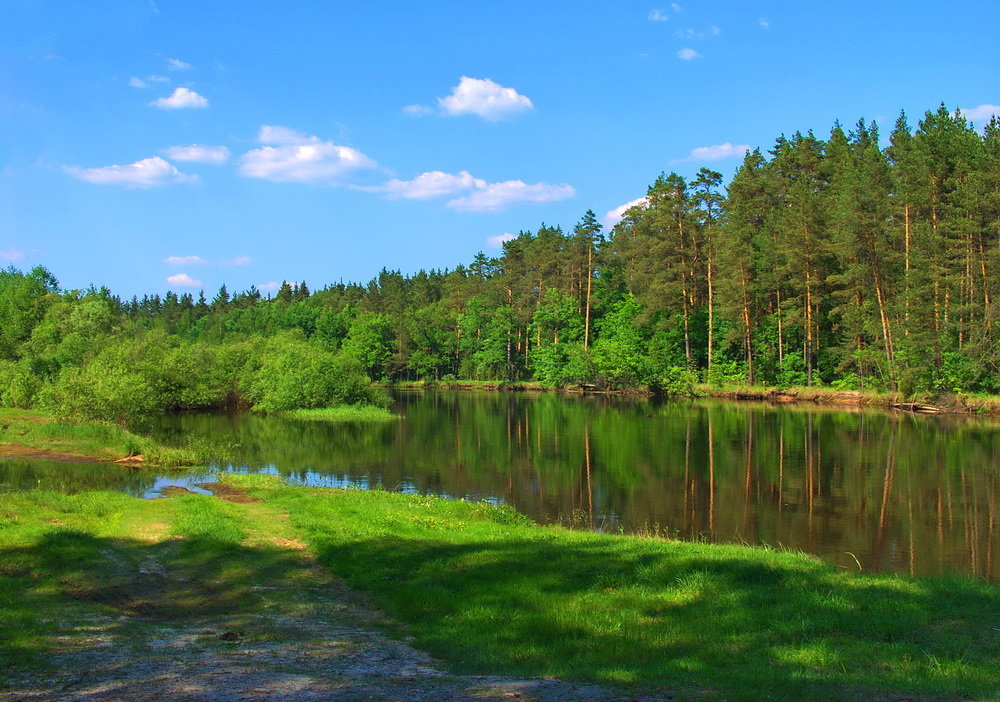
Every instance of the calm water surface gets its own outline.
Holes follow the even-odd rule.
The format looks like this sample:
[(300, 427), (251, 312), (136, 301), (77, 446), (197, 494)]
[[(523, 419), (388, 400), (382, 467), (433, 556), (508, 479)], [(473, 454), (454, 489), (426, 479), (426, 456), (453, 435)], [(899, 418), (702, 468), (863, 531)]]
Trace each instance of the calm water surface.
[[(613, 531), (656, 532), (679, 538), (767, 545), (813, 552), (843, 568), (923, 574), (965, 573), (1000, 581), (1000, 424), (968, 419), (705, 401), (659, 402), (614, 397), (544, 394), (398, 393), (395, 410), (403, 419), (382, 424), (325, 424), (246, 415), (184, 415), (167, 418), (157, 431), (162, 440), (178, 443), (192, 435), (236, 445), (233, 461), (220, 469), (273, 472), (305, 484), (386, 488), (508, 502), (538, 520)], [(167, 484), (195, 484), (210, 476), (145, 476), (113, 467), (0, 461), (0, 487), (113, 487), (141, 495), (155, 494)]]

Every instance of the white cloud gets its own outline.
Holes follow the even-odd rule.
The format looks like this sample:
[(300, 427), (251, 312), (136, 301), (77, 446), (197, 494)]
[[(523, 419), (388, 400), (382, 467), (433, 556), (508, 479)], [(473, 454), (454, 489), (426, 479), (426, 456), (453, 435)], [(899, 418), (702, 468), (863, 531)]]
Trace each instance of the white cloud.
[(569, 185), (553, 185), (545, 183), (528, 184), (518, 180), (490, 183), (463, 170), (456, 174), (437, 171), (425, 172), (408, 181), (393, 179), (380, 186), (357, 186), (357, 190), (381, 193), (392, 199), (414, 199), (421, 200), (464, 194), (447, 202), (449, 208), (465, 211), (495, 211), (519, 205), (549, 202), (566, 199), (575, 196), (575, 190)]
[(758, 25), (765, 30), (769, 30), (771, 25), (770, 21), (765, 18), (758, 18)]
[(206, 260), (198, 256), (171, 256), (164, 259), (163, 263), (170, 266), (191, 265), (201, 265), (209, 263)]
[(175, 184), (193, 183), (198, 181), (197, 176), (183, 174), (172, 165), (160, 157), (152, 157), (126, 165), (113, 165), (104, 167), (84, 169), (69, 166), (65, 170), (75, 177), (91, 183), (103, 185), (123, 185), (127, 187), (142, 188)]
[(692, 150), (689, 156), (685, 161), (713, 161), (742, 156), (751, 149), (749, 145), (735, 145), (730, 142), (721, 144), (702, 147), (698, 147)]
[(269, 282), (267, 283), (259, 284), (255, 286), (257, 290), (263, 293), (267, 293), (274, 292), (280, 289), (281, 284), (277, 282)]
[(708, 37), (718, 37), (722, 32), (721, 28), (716, 25), (710, 25), (706, 30), (702, 31), (696, 30), (692, 28), (680, 28), (675, 31), (674, 36), (679, 39), (698, 40)]
[(403, 107), (403, 113), (412, 116), (424, 116), (434, 114), (437, 112), (432, 108), (427, 106), (416, 104)]
[(488, 185), (484, 180), (473, 177), (468, 171), (463, 170), (457, 174), (452, 174), (439, 171), (426, 172), (409, 181), (393, 179), (381, 186), (366, 189), (385, 193), (389, 198), (418, 199), (428, 199), (451, 195), (473, 189), (484, 188)]
[(166, 277), (166, 282), (174, 286), (196, 288), (203, 287), (203, 283), (190, 277), (187, 273), (180, 273)]
[(210, 146), (198, 144), (184, 146), (175, 146), (164, 149), (164, 154), (169, 158), (176, 161), (214, 164), (218, 165), (226, 162), (230, 154), (229, 150), (224, 146)]
[(537, 204), (558, 201), (570, 198), (576, 194), (574, 188), (568, 184), (554, 185), (545, 183), (527, 184), (520, 180), (512, 180), (496, 183), (492, 183), (465, 196), (451, 200), (446, 204), (450, 208), (462, 211), (496, 211), (523, 204)]
[(179, 71), (188, 70), (192, 68), (191, 64), (175, 58), (167, 58), (166, 60), (168, 69), (170, 70)]
[[(437, 98), (437, 112), (454, 117), (469, 114), (477, 115), (488, 121), (501, 120), (533, 109), (534, 105), (528, 97), (520, 94), (513, 88), (505, 87), (489, 79), (480, 79), (462, 76), (458, 85), (454, 87), (449, 95), (443, 98)], [(404, 113), (415, 116), (430, 114), (436, 112), (432, 108), (419, 105), (410, 105), (404, 108)]]
[(1000, 116), (1000, 105), (984, 104), (974, 108), (962, 108), (959, 110), (960, 114), (970, 121), (977, 122), (987, 122), (995, 115)]
[(224, 267), (243, 266), (252, 264), (252, 259), (248, 256), (239, 256), (231, 259), (220, 261), (219, 265)]
[(648, 199), (644, 196), (628, 202), (607, 212), (602, 220), (602, 224), (609, 229), (615, 226), (623, 217), (626, 211), (638, 205), (645, 205)]
[(276, 146), (264, 146), (245, 153), (240, 160), (239, 172), (245, 176), (281, 182), (295, 182), (318, 183), (335, 181), (355, 171), (378, 168), (378, 164), (358, 150), (306, 135), (288, 128), (264, 125), (257, 140), (282, 145)]
[(128, 86), (136, 88), (147, 88), (152, 83), (170, 82), (170, 78), (160, 75), (149, 75), (145, 79), (137, 77), (131, 77), (128, 82)]
[(0, 251), (0, 260), (5, 261), (12, 262), (24, 260), (26, 256), (25, 252), (14, 249), (5, 249)]
[(262, 125), (258, 133), (257, 139), (258, 143), (274, 145), (300, 145), (317, 143), (320, 141), (317, 137), (307, 135), (301, 132), (287, 127), (272, 125)]
[(184, 87), (177, 87), (169, 97), (160, 98), (147, 104), (162, 109), (196, 109), (208, 107), (208, 100), (196, 92)]
[(677, 53), (677, 57), (682, 60), (688, 61), (696, 59), (701, 57), (701, 54), (695, 50), (691, 48), (681, 48)]
[(517, 238), (516, 235), (505, 232), (505, 233), (487, 238), (486, 241), (488, 245), (494, 248), (502, 248), (503, 243)]
[(668, 21), (670, 18), (670, 14), (661, 9), (654, 9), (649, 12), (648, 17), (648, 21), (657, 21), (655, 22)]

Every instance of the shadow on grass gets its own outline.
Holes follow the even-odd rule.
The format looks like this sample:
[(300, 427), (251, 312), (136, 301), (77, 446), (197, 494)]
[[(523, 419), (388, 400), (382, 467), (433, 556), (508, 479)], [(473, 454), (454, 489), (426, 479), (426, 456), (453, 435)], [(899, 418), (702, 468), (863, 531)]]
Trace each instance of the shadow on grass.
[(300, 553), (274, 548), (253, 548), (220, 542), (210, 537), (174, 539), (152, 544), (138, 540), (101, 538), (78, 531), (62, 530), (43, 535), (32, 546), (0, 549), (0, 672), (0, 679), (38, 671), (40, 665), (59, 665), (60, 653), (72, 656), (109, 646), (109, 641), (142, 645), (143, 633), (158, 626), (191, 625), (210, 619), (214, 630), (205, 633), (216, 638), (228, 631), (245, 630), (263, 605), (255, 584), (294, 586), (305, 573)]
[(554, 541), (534, 536), (456, 541), (459, 537), (444, 535), (440, 540), (391, 537), (362, 539), (345, 543), (318, 537), (320, 562), (358, 588), (374, 593), (388, 614), (409, 624), (419, 645), (444, 658), (462, 672), (502, 672), (623, 683), (730, 699), (994, 699), (1000, 687), (996, 662), (1000, 653), (995, 626), (998, 603), (996, 587), (969, 580), (910, 580), (841, 575), (812, 559), (791, 554), (729, 551), (720, 547), (684, 544), (675, 549), (668, 542), (569, 536)]

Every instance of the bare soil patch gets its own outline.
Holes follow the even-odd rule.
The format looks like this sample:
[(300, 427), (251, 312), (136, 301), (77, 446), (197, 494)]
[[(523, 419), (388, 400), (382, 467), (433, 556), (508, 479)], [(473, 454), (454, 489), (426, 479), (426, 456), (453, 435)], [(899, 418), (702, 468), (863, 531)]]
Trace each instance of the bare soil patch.
[(67, 452), (15, 444), (0, 444), (0, 458), (36, 459), (63, 462), (83, 463), (100, 462), (105, 462), (109, 459), (81, 455)]
[(230, 502), (243, 504), (260, 502), (259, 500), (249, 496), (242, 490), (229, 484), (222, 482), (214, 482), (210, 483), (201, 483), (196, 486), (209, 491), (218, 498)]

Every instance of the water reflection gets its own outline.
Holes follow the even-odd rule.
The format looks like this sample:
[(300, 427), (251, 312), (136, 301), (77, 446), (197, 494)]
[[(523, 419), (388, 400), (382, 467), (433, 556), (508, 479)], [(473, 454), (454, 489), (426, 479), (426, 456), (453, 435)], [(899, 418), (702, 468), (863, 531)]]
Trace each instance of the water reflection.
[(38, 490), (71, 493), (100, 490), (123, 492), (137, 497), (152, 498), (161, 497), (168, 488), (180, 488), (203, 494), (211, 494), (198, 484), (214, 482), (216, 471), (164, 470), (134, 470), (112, 463), (74, 463), (46, 460), (0, 459), (0, 492)]
[(504, 500), (539, 520), (629, 532), (656, 532), (684, 538), (771, 545), (817, 553), (845, 568), (925, 574), (959, 571), (996, 579), (999, 431), (997, 425), (963, 418), (922, 417), (892, 413), (713, 402), (653, 402), (613, 397), (512, 394), (404, 393), (397, 396), (397, 410), (406, 420), (387, 424), (336, 426), (248, 416), (175, 418), (163, 435), (168, 438), (199, 431), (240, 445), (240, 464), (250, 469), (270, 468), (289, 478), (313, 485), (382, 487), (470, 498)]
[[(395, 410), (406, 419), (387, 423), (333, 425), (246, 415), (185, 415), (171, 418), (158, 429), (161, 439), (179, 443), (191, 433), (240, 447), (234, 464), (221, 469), (272, 472), (306, 485), (372, 487), (508, 502), (534, 518), (614, 531), (660, 533), (681, 538), (768, 545), (816, 553), (844, 568), (923, 574), (960, 572), (998, 580), (1000, 425), (967, 418), (926, 417), (882, 412), (710, 402), (653, 402), (612, 396), (444, 393), (399, 393)], [(16, 480), (0, 463), (0, 483), (66, 481), (66, 464), (41, 474), (35, 461)], [(137, 495), (157, 484), (135, 474), (124, 488)], [(94, 472), (78, 480), (102, 486), (97, 468), (79, 467)]]

